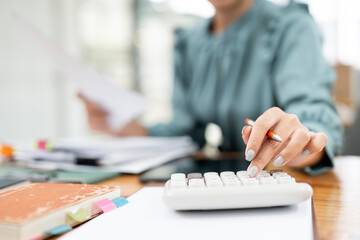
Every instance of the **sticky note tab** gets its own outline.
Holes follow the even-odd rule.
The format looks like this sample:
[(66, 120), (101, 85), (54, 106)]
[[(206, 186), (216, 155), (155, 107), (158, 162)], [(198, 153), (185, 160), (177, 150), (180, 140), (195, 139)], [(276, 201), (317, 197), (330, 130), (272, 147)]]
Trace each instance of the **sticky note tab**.
[(66, 214), (74, 220), (74, 221), (78, 222), (82, 222), (90, 218), (90, 215), (85, 209), (81, 208), (79, 209), (75, 212), (69, 212)]
[(68, 231), (72, 229), (72, 227), (68, 225), (60, 225), (47, 231), (45, 232), (50, 234), (53, 235), (57, 235)]
[(11, 158), (13, 155), (14, 150), (11, 146), (7, 145), (1, 145), (0, 148), (0, 153), (3, 157), (7, 158)]
[(106, 198), (105, 199), (95, 202), (95, 205), (101, 209), (104, 213), (108, 212), (118, 207), (110, 200)]
[(33, 237), (27, 240), (40, 240), (44, 238), (44, 235), (39, 235), (34, 237)]
[(121, 197), (118, 197), (112, 200), (112, 201), (118, 208), (123, 206), (127, 204), (128, 202), (129, 201), (125, 198)]
[(46, 150), (47, 148), (47, 141), (45, 140), (39, 140), (37, 143), (37, 148), (41, 150)]

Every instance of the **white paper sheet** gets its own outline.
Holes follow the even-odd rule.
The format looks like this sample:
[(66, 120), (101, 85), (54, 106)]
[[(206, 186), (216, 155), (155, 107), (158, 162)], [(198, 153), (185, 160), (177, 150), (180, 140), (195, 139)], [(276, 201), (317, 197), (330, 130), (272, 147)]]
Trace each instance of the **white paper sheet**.
[(28, 41), (32, 42), (39, 51), (41, 53), (48, 57), (54, 64), (60, 70), (79, 87), (79, 91), (84, 95), (84, 97), (102, 106), (109, 113), (108, 122), (109, 126), (114, 129), (119, 129), (144, 112), (147, 106), (145, 99), (138, 94), (121, 88), (113, 84), (93, 69), (72, 58), (60, 48), (50, 40), (44, 36), (36, 29), (25, 20), (17, 14), (13, 12), (12, 18), (22, 32), (26, 37)]
[(60, 240), (97, 239), (146, 239), (169, 240), (200, 239), (212, 240), (227, 239), (241, 239), (308, 240), (313, 238), (311, 203), (310, 199), (297, 205), (286, 207), (255, 209), (212, 211), (178, 212), (169, 209), (162, 200), (163, 187), (150, 187), (144, 188), (128, 199), (129, 203), (123, 207), (101, 215), (76, 229), (64, 235)]

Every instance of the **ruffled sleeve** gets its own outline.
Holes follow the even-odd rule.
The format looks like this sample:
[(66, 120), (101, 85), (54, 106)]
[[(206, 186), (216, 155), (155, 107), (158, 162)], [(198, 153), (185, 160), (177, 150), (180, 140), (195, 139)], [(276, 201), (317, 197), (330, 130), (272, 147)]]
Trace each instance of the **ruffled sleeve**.
[(316, 165), (305, 169), (310, 174), (320, 174), (333, 167), (333, 161), (334, 157), (341, 150), (343, 139), (343, 128), (339, 117), (335, 109), (331, 95), (335, 78), (334, 70), (327, 64), (323, 57), (321, 43), (321, 36), (311, 16), (302, 8), (293, 4), (287, 10), (287, 15), (283, 17), (283, 21), (279, 22), (282, 31), (275, 59), (274, 66), (273, 78), (275, 82), (274, 89), (277, 103), (285, 112), (296, 114), (299, 118), (303, 125), (307, 126), (311, 131), (318, 132), (324, 132), (328, 138), (325, 157)]

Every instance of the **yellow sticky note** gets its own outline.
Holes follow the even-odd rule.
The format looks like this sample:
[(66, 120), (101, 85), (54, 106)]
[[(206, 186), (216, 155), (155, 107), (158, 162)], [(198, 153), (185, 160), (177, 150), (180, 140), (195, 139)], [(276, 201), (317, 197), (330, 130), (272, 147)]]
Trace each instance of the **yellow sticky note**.
[(67, 215), (77, 222), (82, 222), (88, 219), (89, 219), (90, 215), (85, 209), (81, 208), (79, 210), (74, 213), (72, 212), (68, 212)]

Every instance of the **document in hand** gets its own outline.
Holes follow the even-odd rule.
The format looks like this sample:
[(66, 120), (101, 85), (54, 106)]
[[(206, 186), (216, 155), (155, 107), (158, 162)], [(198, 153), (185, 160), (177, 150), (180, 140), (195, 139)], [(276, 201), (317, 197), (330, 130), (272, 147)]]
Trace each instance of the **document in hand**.
[(88, 222), (60, 238), (62, 240), (91, 239), (149, 239), (166, 240), (203, 239), (211, 240), (228, 239), (245, 239), (304, 240), (313, 239), (311, 203), (310, 199), (302, 203), (296, 205), (285, 207), (251, 209), (212, 211), (188, 211), (178, 212), (171, 209), (166, 206), (162, 199), (163, 191), (163, 187), (146, 187), (128, 198), (129, 204), (121, 208), (100, 216)]
[(12, 18), (24, 35), (27, 40), (33, 43), (34, 47), (37, 49), (52, 61), (57, 68), (61, 71), (78, 86), (79, 90), (83, 96), (91, 101), (95, 102), (109, 112), (108, 125), (114, 129), (118, 129), (122, 127), (145, 111), (146, 107), (146, 102), (143, 97), (136, 93), (122, 88), (109, 82), (106, 78), (94, 70), (71, 57), (54, 43), (43, 35), (35, 28), (19, 15), (13, 12)]

